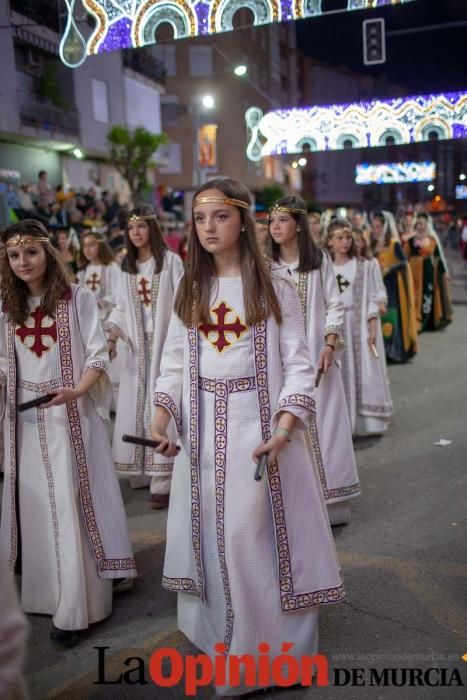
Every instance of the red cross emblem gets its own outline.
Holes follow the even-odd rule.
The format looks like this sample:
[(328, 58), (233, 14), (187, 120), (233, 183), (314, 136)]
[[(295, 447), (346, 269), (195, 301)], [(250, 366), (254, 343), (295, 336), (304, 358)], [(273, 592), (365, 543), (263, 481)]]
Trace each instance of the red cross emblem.
[[(55, 320), (51, 319), (45, 315), (42, 307), (38, 306), (29, 316), (24, 325), (18, 327), (15, 332), (25, 346), (38, 357), (40, 358), (44, 352), (48, 351), (57, 340), (57, 329)], [(49, 344), (44, 344), (41, 339), (46, 337), (50, 339)], [(28, 338), (33, 338), (33, 344), (26, 342)], [(28, 324), (31, 318), (33, 321), (33, 325)], [(45, 317), (49, 323), (43, 324)]]
[(217, 316), (217, 324), (200, 324), (199, 329), (208, 340), (210, 333), (217, 333), (217, 339), (214, 341), (210, 341), (216, 348), (219, 352), (223, 352), (224, 349), (232, 344), (226, 337), (226, 333), (233, 333), (238, 340), (247, 329), (247, 326), (243, 325), (237, 315), (235, 321), (230, 323), (226, 322), (226, 318), (229, 313), (233, 313), (233, 310), (222, 301), (217, 308), (210, 311)]
[(90, 277), (86, 279), (86, 284), (90, 289), (90, 290), (94, 292), (95, 291), (99, 288), (101, 280), (97, 273), (95, 271)]
[(138, 293), (142, 304), (146, 306), (150, 305), (151, 301), (151, 291), (148, 280), (142, 276), (138, 283)]

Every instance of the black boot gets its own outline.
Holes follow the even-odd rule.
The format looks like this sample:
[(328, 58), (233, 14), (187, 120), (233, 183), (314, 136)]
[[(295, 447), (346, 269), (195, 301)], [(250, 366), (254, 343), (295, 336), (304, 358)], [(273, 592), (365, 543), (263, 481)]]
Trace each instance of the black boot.
[(58, 628), (52, 624), (52, 629), (50, 633), (50, 638), (54, 641), (68, 648), (71, 648), (77, 645), (80, 639), (80, 635), (79, 631), (73, 630), (62, 630)]

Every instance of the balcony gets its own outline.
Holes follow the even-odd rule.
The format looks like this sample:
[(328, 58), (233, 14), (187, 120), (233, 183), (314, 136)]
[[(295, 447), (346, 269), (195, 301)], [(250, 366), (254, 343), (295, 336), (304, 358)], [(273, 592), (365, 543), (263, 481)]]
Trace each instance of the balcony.
[(136, 49), (131, 49), (122, 51), (123, 57), (123, 66), (129, 68), (138, 73), (163, 85), (165, 84), (166, 74), (166, 70), (164, 64), (143, 48)]
[(22, 125), (32, 127), (53, 133), (56, 132), (73, 136), (79, 136), (79, 112), (73, 107), (60, 107), (52, 105), (48, 99), (36, 94), (32, 94), (18, 90), (18, 100), (20, 120)]

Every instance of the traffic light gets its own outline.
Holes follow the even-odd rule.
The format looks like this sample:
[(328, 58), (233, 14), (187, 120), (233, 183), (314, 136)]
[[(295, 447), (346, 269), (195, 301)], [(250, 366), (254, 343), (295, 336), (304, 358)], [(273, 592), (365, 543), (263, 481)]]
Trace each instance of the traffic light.
[(365, 65), (371, 65), (385, 63), (386, 59), (385, 30), (385, 20), (382, 18), (363, 20), (363, 60)]

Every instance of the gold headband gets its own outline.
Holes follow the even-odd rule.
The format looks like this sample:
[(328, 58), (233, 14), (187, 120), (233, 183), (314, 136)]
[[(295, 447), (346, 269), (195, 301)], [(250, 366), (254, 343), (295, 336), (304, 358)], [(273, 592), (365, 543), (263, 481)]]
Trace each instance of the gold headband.
[(133, 223), (140, 221), (142, 221), (157, 220), (157, 216), (156, 214), (144, 215), (138, 215), (132, 214), (128, 219), (128, 223), (132, 222)]
[(285, 206), (273, 206), (270, 210), (270, 214), (276, 212), (303, 214), (307, 214), (307, 209), (289, 207)]
[(27, 234), (19, 234), (14, 237), (8, 240), (5, 245), (7, 248), (19, 245), (21, 246), (28, 245), (35, 243), (45, 243), (52, 244), (49, 238), (44, 236), (38, 237), (31, 236)]
[(197, 197), (195, 201), (193, 201), (192, 207), (198, 206), (200, 204), (206, 204), (210, 203), (217, 204), (225, 204), (233, 206), (242, 208), (249, 211), (251, 207), (250, 205), (242, 200), (237, 199), (233, 198), (216, 196), (207, 196), (203, 197)]

